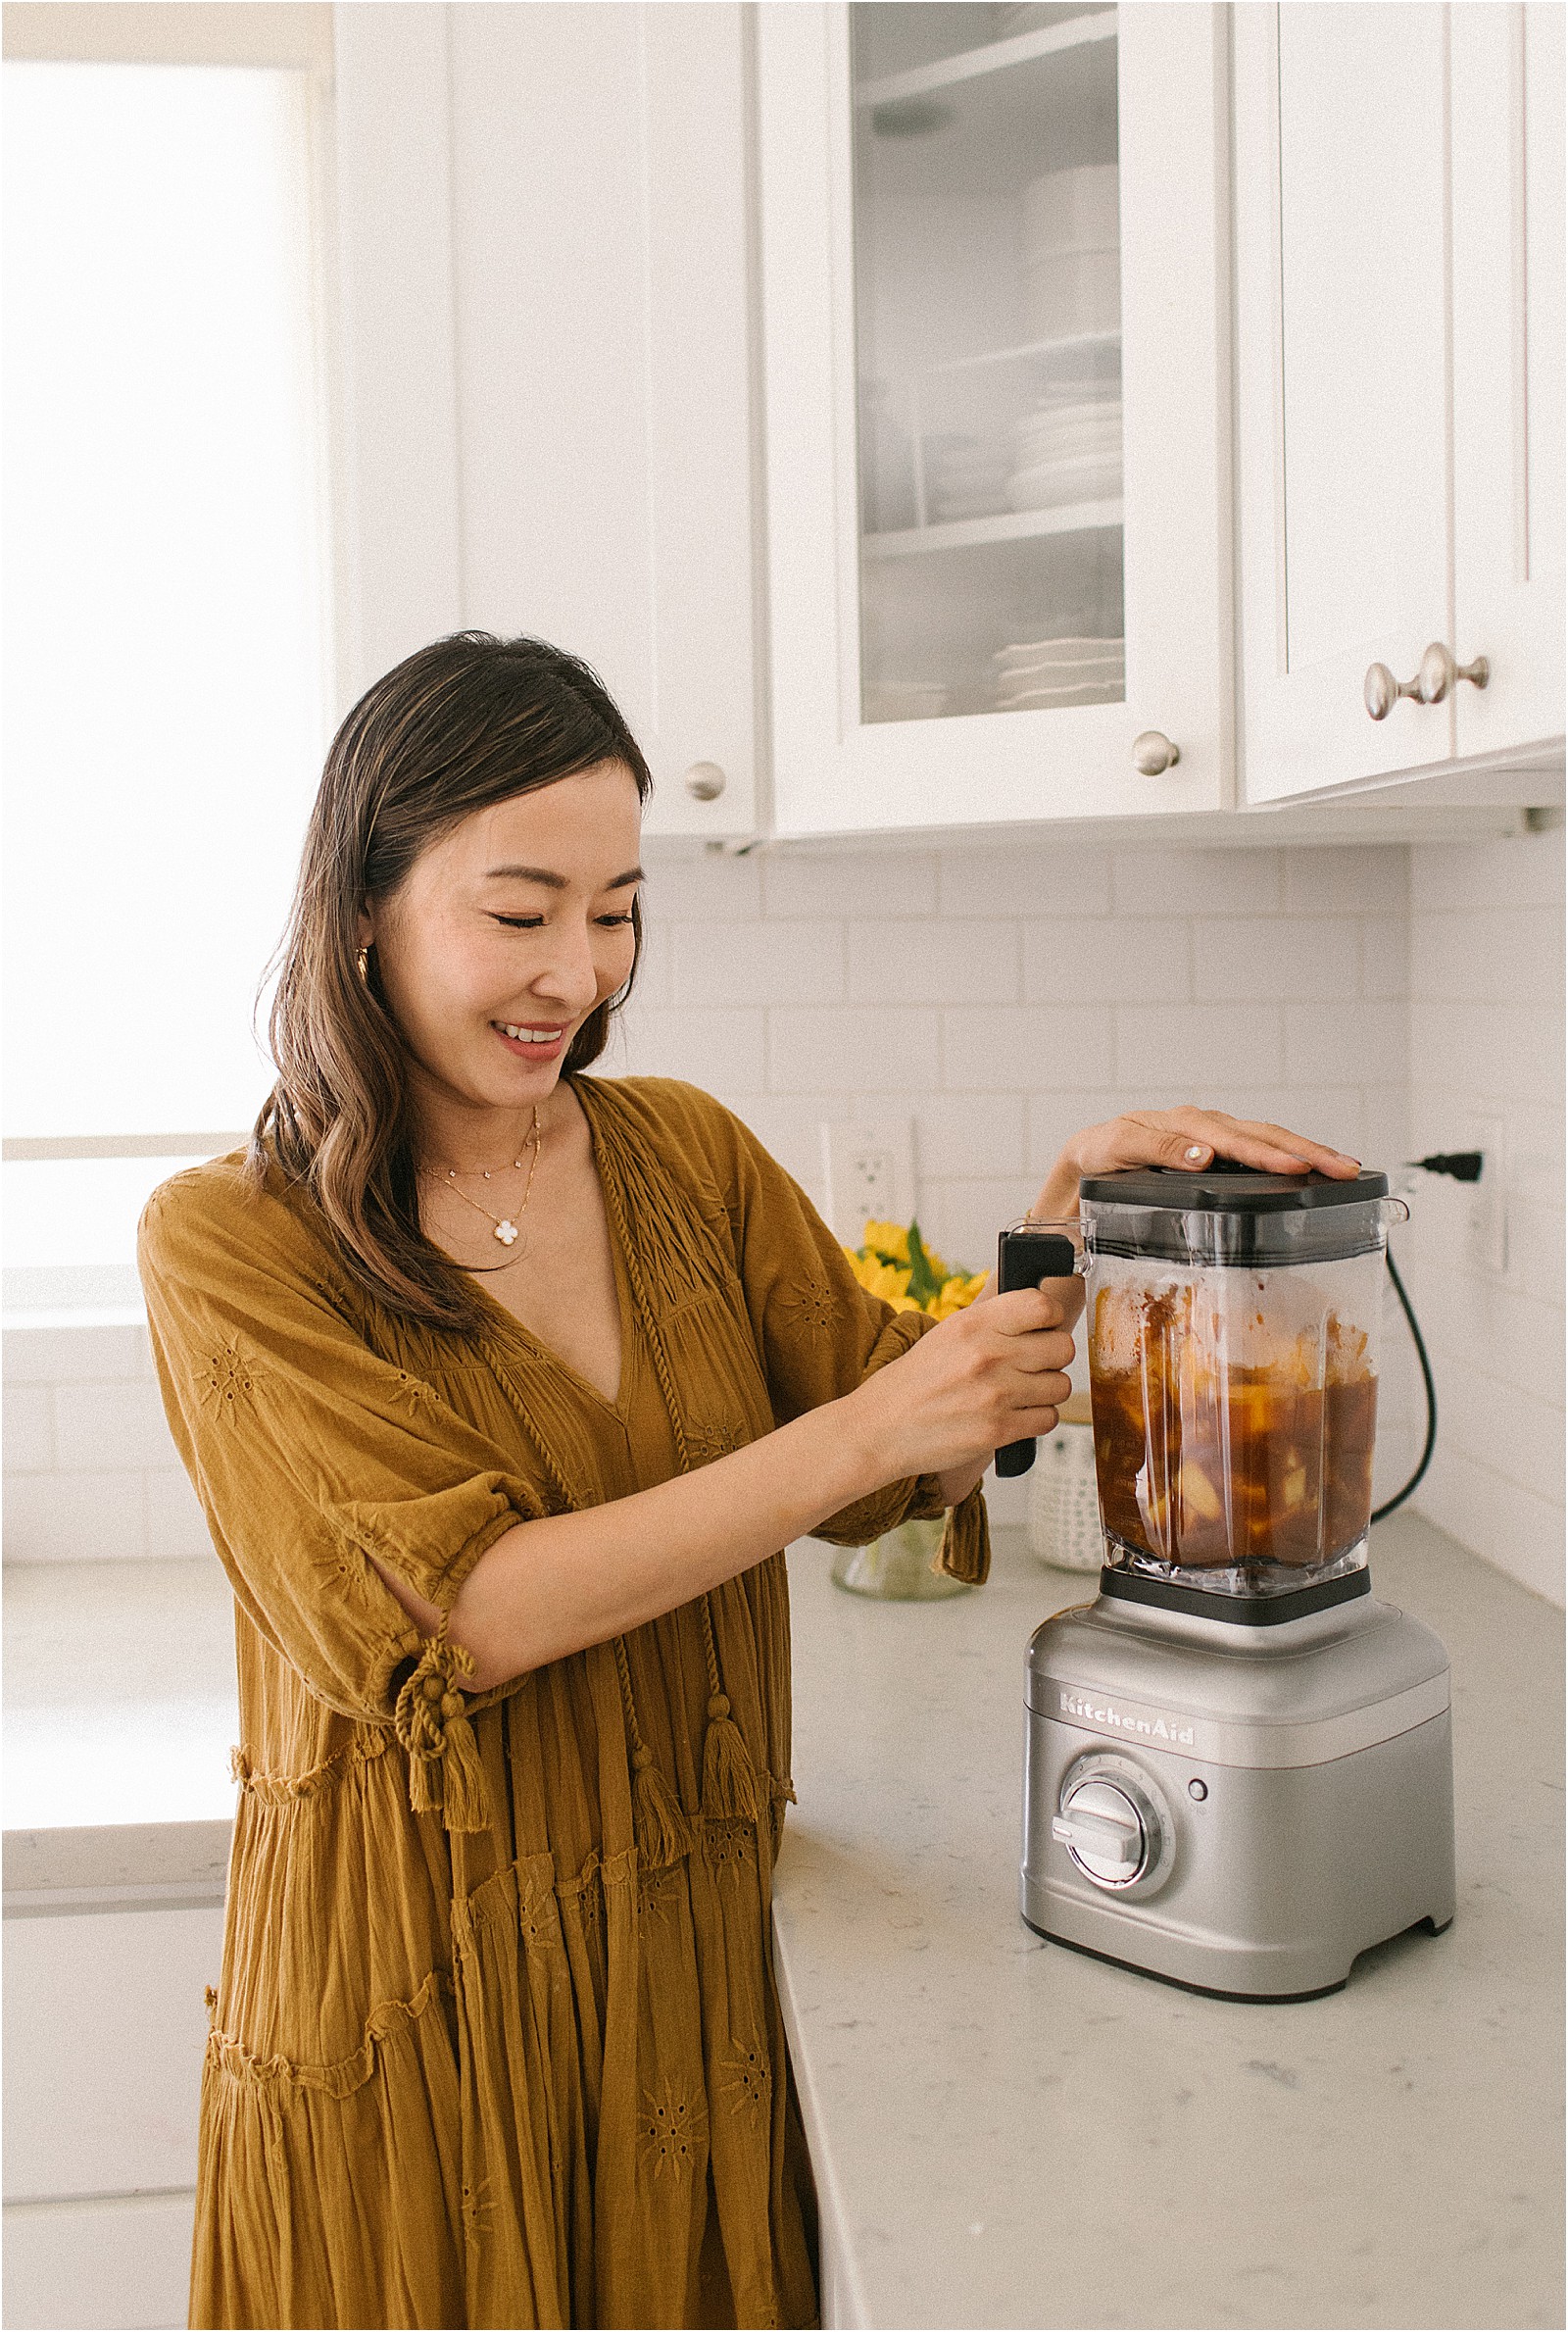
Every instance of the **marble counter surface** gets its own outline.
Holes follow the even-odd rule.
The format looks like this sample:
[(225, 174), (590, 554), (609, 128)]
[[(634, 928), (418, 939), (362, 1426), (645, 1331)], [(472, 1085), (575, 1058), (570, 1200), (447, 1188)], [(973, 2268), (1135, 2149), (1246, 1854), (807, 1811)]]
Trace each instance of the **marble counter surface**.
[(1459, 1890), (1456, 1921), (1442, 1938), (1416, 1932), (1362, 1957), (1342, 1994), (1283, 2007), (1205, 2000), (1047, 1943), (1022, 1925), (1017, 1907), (1024, 1649), (1036, 1623), (1094, 1585), (1034, 1564), (1014, 1531), (997, 1531), (993, 1581), (964, 1600), (919, 1606), (864, 1603), (830, 1584), (831, 1551), (808, 1540), (793, 1548), (797, 1807), (787, 1824), (774, 1903), (779, 1980), (823, 2211), (825, 2326), (1537, 2326), (1562, 2323), (1562, 1616), (1415, 1517), (1396, 1516), (1373, 1534), (1374, 1591), (1436, 1626), (1452, 1655)]

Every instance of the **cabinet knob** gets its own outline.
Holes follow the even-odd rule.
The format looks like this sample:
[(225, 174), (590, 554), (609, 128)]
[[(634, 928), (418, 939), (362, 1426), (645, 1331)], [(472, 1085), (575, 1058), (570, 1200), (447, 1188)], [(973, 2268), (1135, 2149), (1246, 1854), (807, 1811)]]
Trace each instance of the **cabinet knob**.
[(1158, 774), (1180, 762), (1179, 748), (1160, 731), (1151, 730), (1142, 733), (1135, 739), (1132, 751), (1134, 765), (1139, 773), (1151, 776)]
[(1443, 642), (1433, 642), (1424, 650), (1416, 675), (1408, 681), (1398, 682), (1388, 666), (1378, 661), (1367, 669), (1362, 695), (1368, 715), (1375, 720), (1384, 719), (1402, 696), (1430, 705), (1443, 703), (1459, 678), (1471, 681), (1477, 688), (1485, 688), (1490, 677), (1490, 662), (1484, 655), (1463, 666), (1457, 665), (1449, 648)]
[(720, 766), (710, 761), (698, 761), (686, 770), (683, 782), (688, 795), (695, 800), (705, 803), (718, 798), (724, 790), (726, 783), (726, 773)]

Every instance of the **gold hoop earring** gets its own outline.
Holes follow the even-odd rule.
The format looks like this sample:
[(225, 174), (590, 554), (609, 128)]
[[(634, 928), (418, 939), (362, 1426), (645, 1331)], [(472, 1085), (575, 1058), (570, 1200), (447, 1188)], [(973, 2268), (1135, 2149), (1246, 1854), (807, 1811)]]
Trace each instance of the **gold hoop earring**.
[(359, 976), (362, 982), (368, 985), (368, 946), (359, 948), (357, 955), (357, 966)]

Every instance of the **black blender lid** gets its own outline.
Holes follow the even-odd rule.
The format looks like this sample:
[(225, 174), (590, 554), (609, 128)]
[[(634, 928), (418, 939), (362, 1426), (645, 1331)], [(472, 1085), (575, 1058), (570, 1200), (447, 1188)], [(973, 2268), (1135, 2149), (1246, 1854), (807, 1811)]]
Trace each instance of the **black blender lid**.
[(1250, 1216), (1375, 1202), (1388, 1196), (1388, 1176), (1380, 1171), (1362, 1169), (1354, 1178), (1339, 1179), (1313, 1171), (1298, 1175), (1266, 1173), (1229, 1161), (1217, 1160), (1200, 1170), (1144, 1166), (1085, 1177), (1080, 1184), (1081, 1198), (1146, 1209)]

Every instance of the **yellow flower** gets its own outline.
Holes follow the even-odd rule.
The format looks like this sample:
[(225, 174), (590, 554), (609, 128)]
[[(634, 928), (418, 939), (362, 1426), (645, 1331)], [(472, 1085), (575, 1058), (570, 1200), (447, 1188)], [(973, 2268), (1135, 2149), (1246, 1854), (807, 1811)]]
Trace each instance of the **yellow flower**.
[(975, 1301), (985, 1284), (987, 1273), (970, 1275), (958, 1274), (949, 1276), (930, 1306), (933, 1316), (943, 1319), (967, 1307)]
[(861, 1285), (874, 1295), (887, 1302), (906, 1308), (900, 1300), (906, 1300), (910, 1274), (909, 1270), (879, 1263), (872, 1257), (861, 1262), (857, 1273)]
[(909, 1263), (908, 1237), (906, 1228), (891, 1222), (868, 1219), (865, 1224), (863, 1246), (868, 1250), (902, 1264)]

